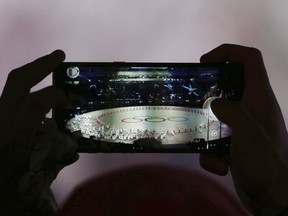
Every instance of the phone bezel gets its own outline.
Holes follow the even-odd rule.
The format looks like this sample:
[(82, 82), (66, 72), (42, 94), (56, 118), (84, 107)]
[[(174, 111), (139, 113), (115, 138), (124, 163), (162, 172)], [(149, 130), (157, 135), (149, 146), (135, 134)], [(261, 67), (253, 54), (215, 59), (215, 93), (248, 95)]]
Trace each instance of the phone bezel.
[[(60, 73), (69, 66), (73, 65), (89, 67), (97, 66), (104, 67), (195, 67), (208, 68), (215, 67), (219, 68), (221, 72), (219, 78), (223, 81), (222, 85), (237, 85), (238, 91), (242, 92), (235, 98), (230, 98), (230, 100), (241, 100), (242, 94), (244, 87), (244, 78), (243, 65), (236, 63), (191, 63), (151, 62), (64, 62), (55, 69), (53, 73), (53, 85), (61, 88), (60, 81), (61, 83)], [(198, 145), (194, 142), (189, 148), (174, 148), (168, 149), (149, 147), (144, 147), (136, 143), (127, 145), (122, 143), (107, 142), (99, 140), (97, 141), (94, 140), (92, 145), (90, 140), (86, 138), (77, 139), (79, 146), (78, 152), (99, 153), (101, 152), (106, 153), (188, 153), (211, 152), (216, 152), (221, 153), (229, 151), (231, 141), (231, 137), (220, 139), (219, 142), (213, 141), (213, 143), (205, 142), (205, 145), (202, 143)], [(57, 116), (57, 107), (52, 112), (52, 117), (63, 132), (68, 132), (62, 129), (64, 122), (60, 122)], [(180, 147), (181, 144), (175, 144)]]

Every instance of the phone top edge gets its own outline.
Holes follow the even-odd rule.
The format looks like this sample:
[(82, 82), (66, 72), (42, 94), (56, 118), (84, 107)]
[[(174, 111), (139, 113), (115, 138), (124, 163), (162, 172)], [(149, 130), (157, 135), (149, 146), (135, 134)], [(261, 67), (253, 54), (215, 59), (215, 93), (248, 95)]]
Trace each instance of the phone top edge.
[(168, 66), (175, 65), (179, 66), (184, 65), (207, 66), (212, 66), (231, 65), (243, 65), (240, 63), (217, 63), (213, 62), (209, 63), (191, 62), (130, 62), (120, 61), (102, 62), (85, 62), (79, 61), (81, 62), (74, 61), (68, 62), (63, 62), (59, 65), (68, 65), (75, 64), (83, 66), (84, 65), (117, 65), (128, 65), (126, 66), (135, 65), (148, 65), (146, 66), (153, 65), (166, 65)]

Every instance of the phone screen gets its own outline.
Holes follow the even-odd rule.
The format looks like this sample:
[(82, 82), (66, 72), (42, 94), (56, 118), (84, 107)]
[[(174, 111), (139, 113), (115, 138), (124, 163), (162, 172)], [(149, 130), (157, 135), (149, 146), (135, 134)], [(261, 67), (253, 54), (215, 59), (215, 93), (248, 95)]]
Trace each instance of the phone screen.
[(62, 63), (53, 74), (53, 83), (64, 90), (71, 103), (69, 109), (62, 109), (58, 108), (53, 111), (53, 115), (60, 129), (75, 138), (79, 144), (79, 152), (201, 152), (226, 151), (230, 145), (231, 129), (225, 124), (219, 121), (212, 111), (210, 105), (215, 98), (226, 98), (230, 100), (240, 100), (243, 87), (243, 74), (241, 65), (237, 64), (163, 63), (70, 63)]

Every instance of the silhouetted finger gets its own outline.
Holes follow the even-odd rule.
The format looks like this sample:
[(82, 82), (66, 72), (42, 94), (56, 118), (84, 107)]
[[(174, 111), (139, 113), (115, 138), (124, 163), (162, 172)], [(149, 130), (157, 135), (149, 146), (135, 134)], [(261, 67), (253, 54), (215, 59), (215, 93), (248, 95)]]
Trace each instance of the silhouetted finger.
[[(228, 62), (237, 63), (241, 63), (244, 65), (245, 75), (245, 80), (246, 88), (248, 84), (249, 90), (252, 90), (253, 86), (259, 86), (263, 85), (263, 80), (266, 87), (268, 79), (261, 52), (255, 48), (246, 47), (238, 45), (224, 44), (203, 55), (200, 60), (203, 63), (207, 63), (220, 62), (224, 63)], [(260, 80), (260, 85), (258, 84)], [(256, 88), (253, 89), (257, 90)]]
[(223, 176), (227, 174), (229, 170), (229, 163), (227, 159), (227, 156), (222, 155), (210, 154), (200, 154), (200, 159), (199, 159), (201, 167), (209, 172), (219, 175)]
[(207, 62), (216, 62), (214, 63), (220, 62), (224, 62), (222, 63), (234, 61), (241, 62), (245, 62), (249, 56), (245, 55), (245, 53), (247, 53), (250, 48), (245, 46), (230, 44), (223, 44), (217, 47), (205, 54), (201, 56), (200, 61), (204, 63)]
[(242, 45), (227, 44), (223, 44), (205, 54), (201, 56), (200, 61), (203, 63), (216, 63), (221, 62), (223, 63), (230, 62), (245, 63), (243, 64), (250, 63), (257, 64), (258, 67), (261, 67), (261, 69), (264, 69), (263, 64), (262, 54), (261, 53), (258, 49), (250, 47), (240, 46)]
[[(271, 90), (270, 87), (269, 82), (263, 60), (261, 52), (257, 49), (238, 45), (224, 44), (209, 52), (201, 57), (200, 61), (205, 63), (212, 62), (223, 62), (242, 63), (244, 66), (245, 86), (244, 93), (244, 101), (248, 98), (258, 99), (263, 97), (264, 94)], [(249, 97), (245, 97), (245, 96), (249, 95)]]
[(241, 131), (242, 128), (246, 128), (250, 126), (246, 124), (248, 124), (252, 121), (254, 121), (252, 117), (240, 102), (234, 102), (223, 99), (215, 99), (211, 104), (211, 108), (213, 112), (220, 121), (227, 124), (233, 131), (237, 130)]
[(28, 64), (21, 67), (12, 71), (9, 75), (1, 96), (0, 107), (2, 119), (1, 122), (5, 124), (13, 119), (24, 99), (29, 93), (31, 88), (45, 78), (49, 74), (51, 73), (54, 68), (58, 65), (65, 59), (65, 55), (63, 51), (57, 50)]
[(58, 106), (62, 106), (65, 107), (69, 105), (69, 100), (63, 91), (63, 90), (57, 87), (53, 86), (49, 86), (47, 87), (42, 89), (38, 91), (34, 92), (29, 95), (30, 101), (30, 108), (33, 109), (40, 109), (44, 111), (48, 112), (53, 108)]
[(62, 90), (58, 88), (53, 86), (49, 86), (36, 92), (31, 93), (27, 98), (24, 104), (24, 106), (21, 110), (18, 121), (18, 123), (24, 127), (35, 127), (42, 122), (48, 112), (53, 108), (59, 106), (68, 106), (69, 102), (69, 101)]

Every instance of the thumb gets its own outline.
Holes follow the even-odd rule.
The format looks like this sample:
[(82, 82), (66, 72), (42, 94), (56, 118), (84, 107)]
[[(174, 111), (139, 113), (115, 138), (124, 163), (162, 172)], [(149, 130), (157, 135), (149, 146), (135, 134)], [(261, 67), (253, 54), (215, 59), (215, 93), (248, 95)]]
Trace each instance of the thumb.
[(245, 108), (241, 103), (241, 102), (230, 101), (225, 99), (220, 98), (212, 101), (211, 106), (211, 108), (213, 112), (220, 121), (226, 124), (233, 129), (237, 128), (242, 123), (246, 122), (251, 119), (249, 118), (251, 117), (247, 110)]
[(251, 132), (256, 133), (258, 131), (263, 129), (263, 126), (256, 120), (245, 106), (240, 102), (231, 101), (223, 99), (217, 99), (211, 102), (211, 108), (213, 112), (220, 121), (226, 124), (232, 129), (233, 136), (234, 138), (237, 134), (237, 137), (242, 137), (246, 135), (250, 136)]

